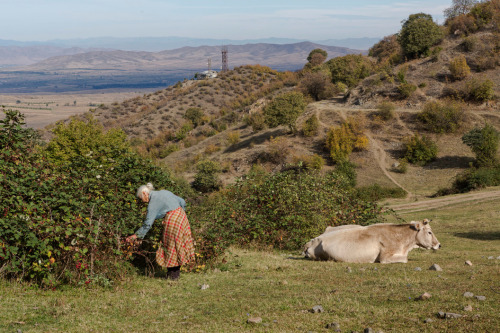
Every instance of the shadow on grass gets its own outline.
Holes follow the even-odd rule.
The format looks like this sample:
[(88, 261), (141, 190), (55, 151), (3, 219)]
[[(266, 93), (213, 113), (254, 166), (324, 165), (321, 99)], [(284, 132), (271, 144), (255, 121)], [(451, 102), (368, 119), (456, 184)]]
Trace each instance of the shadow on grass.
[(478, 240), (500, 240), (500, 232), (467, 232), (465, 233), (455, 233), (454, 236), (471, 239)]

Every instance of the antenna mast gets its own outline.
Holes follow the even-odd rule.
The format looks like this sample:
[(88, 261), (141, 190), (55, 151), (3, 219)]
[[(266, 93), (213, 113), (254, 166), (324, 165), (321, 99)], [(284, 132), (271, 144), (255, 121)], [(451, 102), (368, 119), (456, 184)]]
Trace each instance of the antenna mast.
[(222, 49), (222, 72), (224, 72), (228, 71), (228, 58), (227, 56), (228, 50), (226, 46), (225, 45)]

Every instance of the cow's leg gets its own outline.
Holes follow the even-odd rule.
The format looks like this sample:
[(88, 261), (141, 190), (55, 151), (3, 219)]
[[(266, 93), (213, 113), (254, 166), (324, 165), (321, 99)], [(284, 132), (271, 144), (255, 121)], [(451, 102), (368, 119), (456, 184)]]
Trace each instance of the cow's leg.
[(381, 253), (380, 258), (380, 263), (386, 264), (384, 263), (406, 263), (408, 262), (407, 257), (407, 255), (398, 254), (382, 255)]

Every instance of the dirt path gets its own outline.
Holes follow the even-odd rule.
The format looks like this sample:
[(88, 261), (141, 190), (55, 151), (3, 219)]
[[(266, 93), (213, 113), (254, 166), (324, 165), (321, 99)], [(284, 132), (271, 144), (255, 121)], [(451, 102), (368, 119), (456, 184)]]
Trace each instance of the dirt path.
[(473, 201), (479, 201), (500, 200), (500, 190), (496, 190), (492, 191), (486, 191), (461, 194), (414, 202), (409, 203), (395, 204), (386, 206), (386, 207), (394, 210), (400, 212), (408, 213), (422, 211), (432, 209), (441, 208), (449, 205), (466, 202)]

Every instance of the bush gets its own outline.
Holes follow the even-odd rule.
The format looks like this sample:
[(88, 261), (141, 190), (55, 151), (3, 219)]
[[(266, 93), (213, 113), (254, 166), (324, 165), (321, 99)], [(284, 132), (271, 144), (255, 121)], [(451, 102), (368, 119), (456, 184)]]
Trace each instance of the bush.
[(244, 179), (229, 187), (224, 191), (212, 195), (203, 205), (196, 208), (196, 224), (209, 231), (205, 232), (205, 238), (209, 235), (218, 241), (211, 242), (223, 248), (233, 244), (240, 246), (253, 246), (261, 248), (275, 248), (291, 250), (299, 249), (312, 238), (322, 233), (327, 226), (353, 223), (364, 225), (378, 221), (380, 210), (375, 204), (359, 200), (344, 179), (335, 173), (324, 176), (314, 172), (298, 172), (292, 170), (275, 174), (250, 174)]
[(302, 168), (308, 170), (321, 170), (325, 163), (324, 159), (320, 156), (316, 154), (311, 155), (294, 156), (294, 163), (300, 168)]
[(315, 101), (319, 101), (325, 99), (331, 98), (338, 92), (336, 87), (331, 81), (331, 77), (326, 73), (322, 71), (315, 72), (305, 72), (303, 76), (300, 81), (300, 89), (303, 93), (303, 94), (311, 96)]
[(215, 191), (221, 188), (221, 183), (218, 176), (221, 170), (220, 165), (216, 162), (209, 160), (202, 160), (196, 164), (197, 173), (195, 176), (193, 184), (193, 188), (203, 193)]
[(464, 79), (468, 76), (470, 75), (470, 68), (467, 64), (467, 62), (465, 56), (461, 55), (451, 60), (449, 65), (449, 69), (454, 80), (460, 80)]
[(479, 167), (491, 167), (498, 164), (498, 159), (497, 155), (500, 137), (500, 133), (493, 127), (488, 124), (481, 128), (476, 128), (465, 134), (462, 138), (463, 143), (470, 147), (476, 156), (476, 165)]
[(319, 121), (315, 113), (311, 117), (306, 120), (302, 128), (302, 132), (304, 136), (310, 137), (315, 136), (318, 134), (319, 126)]
[[(47, 287), (54, 287), (62, 283), (95, 283), (117, 279), (128, 272), (134, 249), (123, 243), (123, 238), (131, 234), (141, 225), (145, 208), (138, 205), (135, 195), (137, 186), (151, 181), (159, 188), (166, 188), (185, 198), (188, 188), (182, 188), (170, 178), (168, 173), (128, 150), (115, 149), (112, 145), (107, 149), (97, 149), (94, 153), (76, 154), (79, 144), (66, 146), (66, 154), (74, 157), (56, 166), (51, 161), (59, 162), (59, 154), (51, 155), (55, 150), (33, 149), (29, 130), (22, 129), (23, 117), (19, 113), (7, 111), (5, 120), (0, 121), (0, 138), (3, 148), (0, 152), (0, 212), (0, 254), (2, 261), (2, 277), (31, 280)], [(149, 232), (144, 245), (157, 246), (161, 236), (161, 224)], [(64, 136), (73, 125), (61, 125), (58, 132)], [(90, 127), (88, 135), (93, 135), (97, 129)], [(81, 137), (81, 142), (88, 142), (85, 137)], [(53, 139), (60, 142), (57, 136)]]
[(417, 88), (418, 87), (413, 84), (408, 83), (404, 82), (406, 83), (401, 83), (397, 88), (401, 98), (405, 99), (408, 98), (416, 91)]
[(256, 113), (252, 113), (246, 117), (244, 119), (245, 124), (252, 127), (252, 130), (256, 132), (262, 130), (266, 127), (265, 117), (263, 113), (261, 112), (254, 112)]
[(309, 54), (307, 58), (307, 61), (313, 66), (317, 66), (323, 63), (326, 59), (328, 55), (326, 51), (322, 49), (317, 48), (317, 49), (312, 50)]
[(193, 124), (194, 128), (204, 123), (204, 117), (205, 117), (204, 113), (202, 109), (197, 107), (192, 107), (187, 109), (184, 115), (184, 118), (188, 120)]
[(374, 71), (374, 66), (370, 59), (362, 55), (356, 55), (353, 54), (334, 58), (325, 63), (331, 72), (332, 82), (336, 84), (340, 82), (346, 85), (350, 88), (357, 86), (358, 82), (372, 74)]
[(337, 163), (348, 160), (349, 156), (353, 150), (363, 150), (368, 148), (368, 138), (363, 134), (361, 126), (359, 122), (351, 118), (342, 124), (337, 128), (332, 128), (327, 132), (326, 146), (330, 153), (332, 160)]
[(281, 137), (273, 138), (271, 137), (264, 152), (260, 154), (258, 158), (259, 162), (268, 162), (279, 165), (286, 163), (290, 153), (290, 144), (285, 137)]
[(442, 189), (437, 192), (435, 196), (447, 195), (459, 193), (463, 193), (478, 189), (484, 188), (490, 186), (500, 186), (500, 166), (495, 167), (487, 168), (473, 168), (469, 169), (462, 173), (456, 176), (456, 177), (451, 188), (447, 189)]
[(477, 38), (475, 36), (472, 36), (464, 38), (463, 42), (460, 44), (462, 48), (465, 52), (470, 52), (474, 51), (477, 46), (478, 42)]
[(465, 95), (466, 99), (477, 102), (483, 102), (494, 99), (494, 95), (495, 97), (493, 88), (494, 86), (494, 82), (488, 79), (484, 80), (474, 78), (466, 82), (466, 86)]
[(423, 166), (429, 162), (435, 160), (437, 156), (438, 150), (436, 143), (429, 138), (425, 136), (420, 136), (417, 134), (404, 140), (404, 159), (411, 163)]
[(440, 101), (433, 101), (425, 103), (423, 110), (419, 113), (417, 115), (418, 120), (422, 122), (429, 131), (436, 133), (452, 133), (459, 129), (465, 120), (465, 111), (462, 104), (452, 101), (438, 102)]
[(373, 184), (373, 185), (356, 188), (357, 196), (361, 199), (365, 201), (369, 201), (373, 202), (388, 198), (405, 198), (407, 194), (406, 191), (398, 187), (383, 187), (378, 184)]
[(401, 29), (398, 35), (398, 41), (402, 48), (405, 56), (409, 58), (416, 58), (422, 56), (428, 56), (432, 46), (437, 44), (442, 38), (442, 33), (440, 28), (432, 19), (432, 15), (421, 13), (410, 15), (408, 19), (404, 21)]
[(265, 107), (263, 112), (264, 114), (266, 124), (271, 128), (276, 127), (281, 125), (285, 125), (289, 127), (290, 131), (295, 132), (296, 128), (295, 124), (298, 116), (304, 112), (307, 104), (302, 93), (296, 92), (289, 92), (280, 95), (274, 98), (269, 105)]
[(227, 134), (227, 141), (229, 145), (233, 145), (238, 143), (240, 140), (240, 135), (239, 131), (232, 131), (228, 133)]
[(391, 35), (385, 37), (380, 41), (372, 46), (369, 50), (368, 56), (377, 58), (379, 63), (388, 63), (392, 65), (395, 65), (401, 61), (401, 55), (402, 51), (396, 35)]
[(393, 103), (386, 101), (383, 102), (377, 105), (377, 110), (378, 110), (377, 114), (381, 119), (386, 121), (390, 120), (394, 118), (394, 114), (395, 106)]

